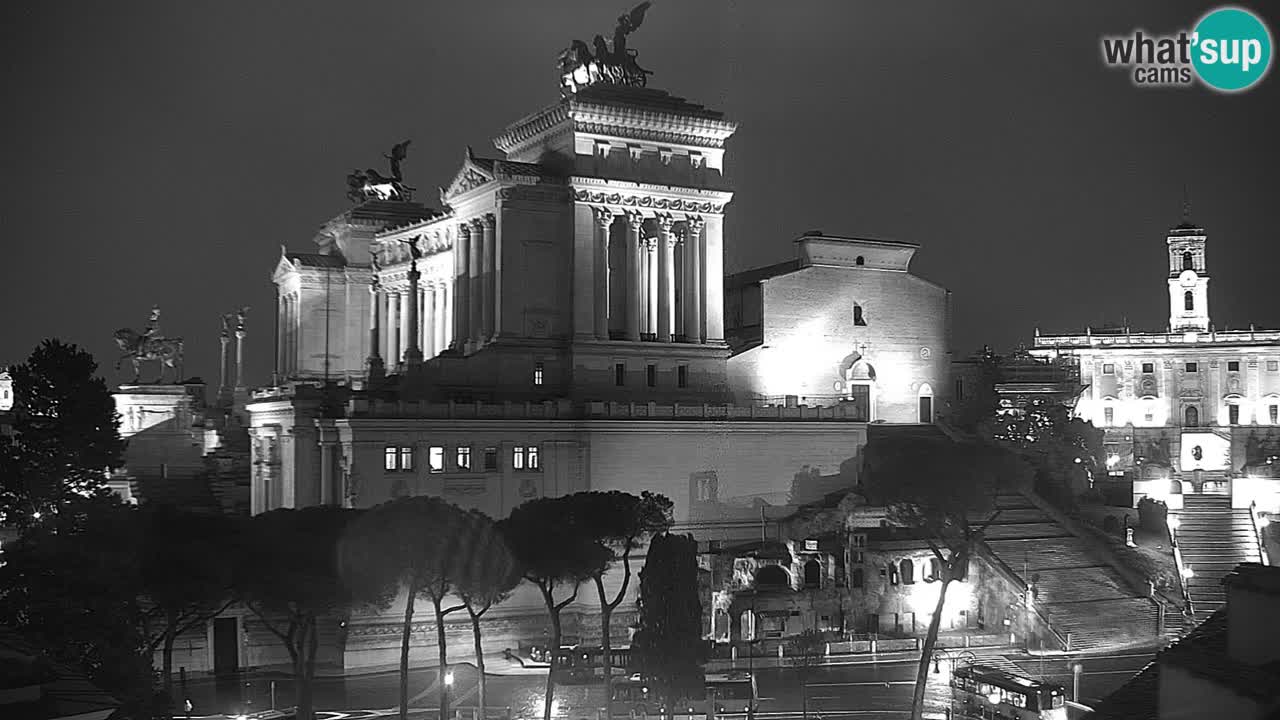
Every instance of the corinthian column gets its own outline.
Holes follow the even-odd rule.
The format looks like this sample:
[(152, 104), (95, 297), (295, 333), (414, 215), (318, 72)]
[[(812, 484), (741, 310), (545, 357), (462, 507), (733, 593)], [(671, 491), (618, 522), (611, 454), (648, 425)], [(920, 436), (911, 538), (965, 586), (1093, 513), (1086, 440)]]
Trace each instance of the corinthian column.
[(651, 338), (656, 337), (658, 330), (658, 279), (657, 256), (658, 238), (651, 237), (644, 241), (646, 276), (646, 284), (645, 323), (647, 335)]
[(492, 214), (487, 214), (480, 220), (483, 238), (482, 275), (483, 279), (482, 288), (482, 325), (481, 342), (488, 342), (493, 336), (495, 332), (496, 292), (496, 280), (497, 264), (495, 235), (496, 225), (496, 217)]
[(673, 325), (674, 299), (674, 245), (676, 238), (673, 230), (674, 220), (670, 215), (658, 217), (660, 234), (657, 240), (657, 262), (658, 268), (657, 291), (657, 339), (661, 342), (671, 342)]
[(627, 284), (626, 325), (627, 339), (631, 341), (640, 341), (640, 332), (641, 284), (644, 280), (641, 260), (640, 235), (644, 220), (638, 213), (630, 213), (626, 215), (627, 227), (626, 247), (627, 251)]
[(597, 339), (605, 340), (609, 339), (609, 255), (610, 229), (614, 221), (614, 213), (606, 208), (593, 208), (596, 224), (595, 257), (594, 273), (595, 277), (594, 287), (595, 333)]
[(243, 370), (243, 358), (244, 340), (246, 336), (246, 332), (243, 325), (238, 325), (235, 332), (236, 340), (236, 367), (235, 390), (240, 391), (244, 391)]
[(468, 341), (477, 347), (482, 341), (484, 317), (484, 291), (482, 274), (484, 249), (483, 240), (483, 222), (474, 219), (471, 223), (471, 237), (468, 267), (469, 296), (468, 301), (469, 314)]
[(703, 339), (701, 265), (701, 255), (703, 219), (697, 216), (691, 216), (686, 219), (686, 233), (683, 252), (685, 283), (683, 295), (684, 301), (684, 330), (686, 341), (700, 343)]
[(423, 357), (419, 344), (420, 332), (419, 324), (420, 320), (419, 312), (421, 297), (419, 285), (420, 273), (416, 266), (416, 259), (411, 259), (411, 266), (408, 274), (409, 288), (404, 300), (408, 303), (407, 323), (403, 334), (406, 341), (406, 347), (404, 355), (404, 363), (410, 368), (415, 368), (421, 365)]
[(464, 350), (469, 336), (469, 313), (470, 281), (469, 272), (471, 249), (471, 230), (468, 224), (458, 224), (456, 231), (455, 256), (455, 280), (452, 296), (453, 319), (452, 324), (453, 334), (452, 343), (460, 350)]
[(375, 272), (372, 278), (370, 289), (370, 354), (367, 362), (368, 382), (372, 385), (383, 378), (384, 370), (383, 360), (380, 353), (379, 308), (381, 301), (380, 287), (378, 278)]
[(393, 290), (387, 290), (387, 357), (393, 368), (397, 362), (400, 352), (398, 329), (399, 325), (399, 294)]

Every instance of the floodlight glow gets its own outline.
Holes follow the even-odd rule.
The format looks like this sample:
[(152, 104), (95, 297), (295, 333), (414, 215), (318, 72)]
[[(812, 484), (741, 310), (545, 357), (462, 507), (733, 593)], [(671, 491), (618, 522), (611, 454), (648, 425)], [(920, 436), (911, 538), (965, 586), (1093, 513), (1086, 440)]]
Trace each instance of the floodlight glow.
[(1107, 465), (1109, 468), (1114, 466), (1119, 463), (1120, 457), (1116, 454), (1110, 454), (1107, 459)]
[(452, 686), (454, 682), (454, 675), (453, 671), (447, 671), (445, 675), (444, 681), (446, 686)]
[(1180, 526), (1180, 519), (1176, 516), (1170, 516), (1167, 520), (1167, 525), (1170, 530), (1176, 531)]
[(1187, 566), (1182, 569), (1182, 574), (1184, 578), (1189, 579), (1194, 577), (1194, 570), (1189, 566)]

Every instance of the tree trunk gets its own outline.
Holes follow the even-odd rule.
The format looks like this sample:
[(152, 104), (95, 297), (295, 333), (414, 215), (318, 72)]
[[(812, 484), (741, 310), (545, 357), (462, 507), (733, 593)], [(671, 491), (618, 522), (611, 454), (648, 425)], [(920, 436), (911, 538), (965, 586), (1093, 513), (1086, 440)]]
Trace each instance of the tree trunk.
[(929, 666), (940, 628), (947, 589), (952, 581), (951, 567), (943, 568), (944, 575), (937, 602), (922, 649), (917, 671), (916, 683), (913, 696), (912, 715), (913, 720), (922, 720), (924, 698)]
[(412, 626), (417, 589), (411, 581), (406, 588), (408, 592), (402, 630), (402, 641), (400, 662), (399, 713), (400, 720), (407, 720), (408, 696), (409, 658), (411, 644)]
[(164, 633), (162, 656), (162, 669), (164, 694), (167, 700), (173, 702), (173, 685), (172, 670), (173, 650), (176, 639), (176, 630), (177, 620), (176, 613), (169, 611), (166, 615), (166, 627)]
[(314, 713), (311, 682), (307, 669), (306, 649), (309, 636), (314, 630), (314, 619), (309, 619), (302, 622), (296, 640), (297, 645), (292, 653), (296, 688), (297, 716), (298, 720), (313, 720)]
[(472, 624), (474, 648), (478, 673), (478, 714), (479, 720), (485, 720), (486, 708), (486, 688), (485, 665), (482, 650), (480, 623), (480, 615), (471, 611), (469, 605), (467, 609), (470, 615)]
[(451, 689), (447, 681), (448, 673), (446, 637), (444, 625), (444, 614), (441, 607), (441, 602), (439, 598), (433, 598), (437, 635), (439, 666), (439, 677), (441, 681), (440, 707), (439, 716), (440, 720), (447, 720), (450, 699), (449, 694)]
[(613, 708), (612, 699), (613, 685), (611, 655), (611, 618), (613, 607), (606, 600), (602, 577), (596, 575), (595, 580), (601, 603), (602, 642), (602, 667), (604, 678), (605, 690), (606, 718), (613, 718)]
[(550, 667), (546, 683), (546, 690), (544, 698), (544, 720), (552, 720), (552, 708), (555, 686), (555, 681), (561, 641), (561, 625), (559, 611), (556, 607), (549, 589), (541, 588), (550, 615), (551, 627)]

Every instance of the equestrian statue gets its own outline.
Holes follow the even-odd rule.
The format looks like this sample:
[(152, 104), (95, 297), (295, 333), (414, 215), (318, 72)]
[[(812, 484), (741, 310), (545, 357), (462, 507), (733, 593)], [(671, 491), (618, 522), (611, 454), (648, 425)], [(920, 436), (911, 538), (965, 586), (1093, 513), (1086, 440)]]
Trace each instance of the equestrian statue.
[(181, 380), (183, 353), (183, 338), (167, 338), (160, 335), (159, 324), (160, 311), (158, 306), (152, 308), (150, 320), (145, 330), (141, 332), (128, 328), (119, 329), (112, 335), (121, 353), (115, 364), (116, 371), (120, 369), (122, 363), (127, 359), (132, 363), (133, 369), (132, 383), (138, 384), (140, 377), (140, 366), (143, 361), (156, 361), (160, 362), (159, 375), (154, 384), (164, 384), (165, 368), (173, 369), (173, 383), (177, 385)]
[(411, 198), (411, 192), (415, 189), (404, 184), (402, 175), (401, 164), (407, 156), (407, 148), (411, 141), (407, 140), (395, 145), (390, 153), (382, 156), (390, 162), (391, 177), (383, 176), (378, 170), (370, 168), (363, 171), (354, 170), (348, 176), (348, 198), (355, 202), (362, 202), (370, 199), (407, 201)]
[(618, 18), (611, 48), (602, 35), (595, 35), (591, 46), (580, 40), (573, 40), (568, 48), (559, 55), (562, 91), (566, 95), (573, 94), (586, 87), (597, 83), (639, 87), (644, 87), (651, 72), (639, 66), (636, 60), (637, 52), (627, 47), (627, 36), (639, 28), (651, 3), (646, 1)]

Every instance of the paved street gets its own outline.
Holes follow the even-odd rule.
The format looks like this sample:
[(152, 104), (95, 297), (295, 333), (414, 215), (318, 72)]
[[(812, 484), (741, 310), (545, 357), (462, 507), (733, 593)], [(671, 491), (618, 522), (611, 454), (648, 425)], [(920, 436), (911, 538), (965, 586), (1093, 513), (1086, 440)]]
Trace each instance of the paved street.
[[(799, 717), (806, 702), (810, 713), (820, 713), (823, 718), (901, 718), (911, 699), (917, 660), (906, 652), (891, 655), (840, 658), (812, 670), (804, 692), (795, 669), (739, 661), (737, 668), (756, 672), (761, 698), (761, 717), (776, 720)], [(1080, 662), (1083, 668), (1079, 701), (1092, 706), (1151, 661), (1154, 652), (1138, 650), (1068, 659), (1058, 657), (1041, 659), (994, 650), (976, 650), (977, 661), (1031, 677), (1042, 677), (1066, 686), (1069, 698), (1072, 687), (1071, 663)], [(330, 720), (356, 720), (393, 714), (398, 701), (399, 675), (392, 672), (315, 681), (315, 705)], [(194, 705), (193, 717), (216, 717), (271, 708), (271, 677), (257, 677), (241, 682), (192, 681), (186, 690)], [(513, 718), (539, 717), (545, 675), (489, 675), (487, 705), (493, 715), (510, 707)], [(568, 718), (596, 718), (604, 699), (602, 686), (567, 685), (557, 688), (557, 716)], [(409, 687), (410, 703), (417, 718), (435, 718), (442, 686), (435, 668), (411, 671)], [(477, 702), (477, 675), (473, 666), (454, 665), (454, 682), (450, 702), (459, 709), (464, 720), (470, 720)], [(926, 702), (935, 709), (947, 707), (947, 665), (944, 661), (929, 677)], [(285, 675), (275, 675), (276, 708), (294, 705), (292, 681)]]

